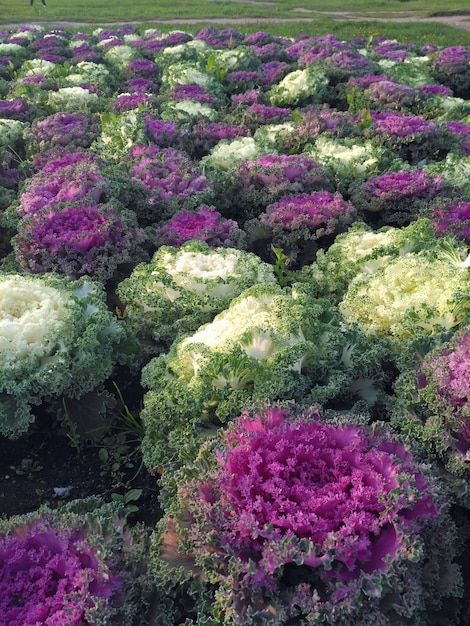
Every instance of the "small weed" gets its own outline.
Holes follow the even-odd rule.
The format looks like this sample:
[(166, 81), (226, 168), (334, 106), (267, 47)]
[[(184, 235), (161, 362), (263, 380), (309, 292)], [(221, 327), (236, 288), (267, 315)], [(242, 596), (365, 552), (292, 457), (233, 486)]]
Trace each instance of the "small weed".
[(102, 464), (101, 476), (111, 475), (116, 485), (130, 485), (139, 474), (143, 466), (140, 444), (143, 436), (143, 427), (124, 400), (122, 393), (117, 384), (113, 382), (114, 386), (122, 407), (109, 435), (103, 438), (102, 445), (99, 450), (98, 454)]
[(79, 456), (82, 448), (82, 443), (75, 422), (73, 421), (67, 408), (65, 398), (63, 398), (62, 403), (65, 417), (65, 421), (68, 427), (67, 436), (72, 446), (76, 451)]
[(282, 287), (286, 286), (292, 282), (296, 273), (291, 271), (288, 268), (290, 261), (289, 257), (284, 253), (282, 249), (274, 247), (271, 243), (271, 249), (275, 256), (276, 261), (273, 267), (276, 276), (279, 284)]
[(131, 489), (124, 494), (114, 493), (111, 494), (111, 499), (115, 502), (121, 503), (131, 513), (137, 512), (140, 508), (135, 504), (130, 504), (139, 500), (142, 494), (143, 490), (141, 489)]

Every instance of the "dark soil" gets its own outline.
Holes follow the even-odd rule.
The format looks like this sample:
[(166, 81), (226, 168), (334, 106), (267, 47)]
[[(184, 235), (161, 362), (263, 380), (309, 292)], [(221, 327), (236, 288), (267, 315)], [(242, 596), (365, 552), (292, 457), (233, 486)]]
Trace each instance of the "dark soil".
[[(127, 440), (121, 435), (112, 434), (101, 442), (83, 443), (79, 450), (74, 448), (67, 434), (48, 416), (40, 416), (28, 433), (13, 441), (0, 435), (0, 516), (5, 518), (13, 515), (31, 512), (46, 504), (53, 508), (67, 500), (96, 496), (106, 501), (113, 500), (112, 494), (118, 494), (123, 497), (132, 489), (142, 490), (140, 497), (131, 503), (138, 507), (138, 511), (130, 516), (129, 521), (142, 521), (152, 526), (159, 518), (161, 513), (157, 502), (158, 490), (158, 478), (149, 474), (141, 463), (140, 449), (137, 440)], [(117, 461), (113, 453), (116, 444), (121, 444), (125, 454), (120, 457), (119, 467), (112, 468), (112, 461)], [(104, 464), (99, 455), (104, 448), (110, 452), (110, 461)], [(64, 495), (59, 495), (53, 490), (71, 487)], [(130, 461), (133, 467), (125, 467)]]

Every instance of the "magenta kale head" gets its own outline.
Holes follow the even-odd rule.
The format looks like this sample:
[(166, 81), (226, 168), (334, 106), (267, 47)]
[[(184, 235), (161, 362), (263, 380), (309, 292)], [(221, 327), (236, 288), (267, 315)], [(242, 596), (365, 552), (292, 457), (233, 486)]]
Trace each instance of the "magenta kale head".
[(434, 159), (439, 160), (447, 154), (455, 142), (445, 122), (434, 122), (417, 115), (412, 115), (387, 110), (382, 112), (371, 111), (372, 125), (366, 129), (365, 134), (389, 148), (398, 156), (411, 164), (417, 164), (424, 159)]
[(391, 172), (371, 177), (365, 182), (357, 185), (351, 189), (351, 199), (365, 221), (375, 228), (387, 225), (398, 227), (405, 226), (419, 217), (419, 212), (425, 210), (432, 199), (438, 197), (446, 189), (444, 178), (440, 175), (432, 175), (418, 168)]
[(75, 279), (83, 275), (87, 275), (104, 282), (111, 278), (118, 266), (123, 263), (134, 261), (138, 258), (138, 248), (143, 244), (145, 237), (132, 213), (122, 211), (118, 212), (109, 204), (93, 204), (79, 203), (65, 208), (54, 207), (22, 219), (18, 224), (18, 234), (12, 239), (16, 259), (22, 269), (28, 272), (35, 273), (55, 272)]
[(224, 246), (242, 249), (246, 247), (246, 235), (238, 226), (236, 221), (223, 218), (213, 207), (200, 206), (195, 212), (181, 211), (174, 215), (172, 219), (162, 226), (156, 229), (153, 243), (159, 247), (165, 245), (178, 247), (187, 241), (195, 239), (204, 241), (212, 248)]
[(222, 140), (232, 140), (238, 137), (247, 136), (248, 130), (234, 124), (227, 122), (212, 122), (199, 117), (192, 125), (187, 135), (184, 140), (185, 150), (195, 158), (200, 158), (209, 154), (212, 148)]
[(446, 236), (451, 234), (460, 239), (464, 239), (470, 242), (470, 201), (462, 200), (456, 200), (440, 204), (437, 204), (432, 210), (430, 217), (435, 231), (438, 236)]
[(153, 117), (149, 112), (144, 112), (145, 131), (150, 141), (160, 147), (175, 147), (181, 140), (183, 136), (183, 132), (177, 128), (176, 122), (170, 121), (166, 121)]
[(422, 106), (427, 97), (418, 89), (389, 80), (380, 80), (373, 83), (365, 89), (364, 95), (365, 101), (369, 107), (376, 111), (392, 110), (399, 111), (407, 111), (411, 113), (418, 110)]
[(431, 74), (436, 81), (451, 89), (456, 97), (468, 98), (470, 94), (470, 48), (462, 46), (451, 46), (435, 52), (431, 62)]
[(31, 153), (48, 150), (55, 148), (75, 148), (79, 147), (88, 148), (99, 134), (99, 120), (90, 114), (81, 112), (59, 112), (48, 117), (34, 121), (27, 134), (27, 139)]
[[(178, 477), (178, 504), (162, 525), (163, 533), (162, 556), (169, 563), (180, 563), (192, 558), (205, 579), (220, 585), (222, 594), (228, 594), (227, 606), (237, 614), (223, 624), (253, 624), (261, 617), (274, 624), (373, 624), (378, 615), (403, 610), (402, 615), (416, 618), (423, 608), (424, 589), (413, 583), (413, 589), (400, 586), (416, 574), (416, 563), (421, 560), (416, 550), (422, 529), (437, 522), (441, 512), (434, 488), (403, 444), (380, 432), (346, 421), (335, 423), (328, 421), (320, 408), (301, 408), (292, 404), (245, 411), (219, 438), (216, 444), (202, 449), (199, 465)], [(386, 597), (392, 588), (394, 597), (388, 610)]]
[(422, 117), (418, 116), (413, 116), (400, 114), (389, 111), (373, 115), (374, 124), (375, 131), (381, 135), (387, 135), (399, 139), (411, 139), (417, 137), (424, 138), (435, 132), (436, 126), (434, 122), (429, 121)]
[(132, 182), (145, 190), (147, 197), (146, 206), (142, 207), (140, 217), (152, 223), (160, 222), (170, 217), (179, 210), (190, 210), (212, 198), (212, 188), (204, 173), (186, 152), (172, 148), (160, 148), (156, 146), (136, 146), (131, 151), (130, 156), (131, 160), (130, 173)]
[(68, 204), (80, 201), (96, 202), (100, 200), (108, 184), (103, 176), (97, 163), (79, 159), (76, 163), (64, 167), (58, 166), (55, 171), (50, 171), (50, 168), (44, 169), (31, 177), (28, 181), (26, 189), (21, 195), (17, 211), (20, 217), (25, 217), (36, 213), (41, 210), (60, 204)]
[(0, 609), (4, 623), (10, 626), (26, 626), (40, 624), (54, 624), (58, 626), (80, 625), (89, 623), (84, 614), (104, 602), (108, 602), (112, 595), (119, 587), (119, 579), (111, 574), (109, 570), (98, 558), (96, 549), (89, 545), (79, 532), (61, 533), (39, 523), (29, 528), (22, 528), (12, 535), (0, 538)]
[(282, 154), (265, 154), (253, 160), (243, 162), (232, 169), (229, 173), (232, 188), (233, 215), (241, 221), (256, 217), (271, 204), (290, 194), (307, 194), (319, 190), (334, 188), (332, 182), (325, 168), (319, 164), (313, 159), (303, 154), (286, 155)]
[(13, 119), (21, 121), (31, 121), (38, 115), (38, 111), (35, 106), (30, 103), (23, 97), (14, 97), (16, 98), (5, 100), (0, 100), (0, 119)]
[(261, 213), (258, 218), (246, 221), (245, 228), (253, 240), (266, 239), (275, 246), (282, 249), (291, 261), (295, 261), (300, 265), (304, 265), (314, 259), (318, 244), (329, 242), (331, 238), (342, 232), (353, 222), (357, 215), (357, 210), (351, 202), (345, 200), (339, 192), (317, 191), (309, 194), (303, 193), (295, 195), (288, 195), (268, 206), (265, 212)]
[[(102, 626), (121, 623), (132, 624), (143, 598), (140, 578), (145, 570), (145, 537), (126, 528), (125, 512), (114, 505), (107, 505), (96, 499), (71, 502), (54, 511), (45, 506), (33, 513), (0, 521), (0, 612), (2, 624), (10, 626)], [(137, 545), (137, 538), (142, 539), (142, 547)]]
[(153, 107), (154, 99), (151, 95), (144, 93), (133, 93), (131, 94), (121, 94), (117, 96), (111, 104), (112, 108), (119, 113), (124, 111), (128, 111), (133, 109), (142, 108), (148, 109)]

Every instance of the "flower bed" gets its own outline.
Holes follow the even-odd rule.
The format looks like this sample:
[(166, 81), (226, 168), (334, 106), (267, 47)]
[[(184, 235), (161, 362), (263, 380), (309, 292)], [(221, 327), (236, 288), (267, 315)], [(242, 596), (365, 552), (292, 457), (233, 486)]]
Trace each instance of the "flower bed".
[[(289, 38), (206, 28), (195, 35), (129, 27), (96, 30), (90, 35), (30, 26), (0, 32), (0, 431), (3, 445), (25, 442), (45, 428), (79, 451), (97, 446), (102, 475), (109, 474), (115, 483), (114, 504), (85, 499), (15, 515), (8, 511), (0, 525), (0, 605), (10, 624), (190, 626), (311, 625), (407, 626), (464, 624), (470, 607), (470, 574), (466, 564), (470, 543), (470, 424), (468, 375), (470, 316), (470, 73), (468, 48), (404, 45), (380, 37), (342, 41), (333, 36)], [(137, 476), (145, 474), (159, 494), (151, 525), (136, 524)]]

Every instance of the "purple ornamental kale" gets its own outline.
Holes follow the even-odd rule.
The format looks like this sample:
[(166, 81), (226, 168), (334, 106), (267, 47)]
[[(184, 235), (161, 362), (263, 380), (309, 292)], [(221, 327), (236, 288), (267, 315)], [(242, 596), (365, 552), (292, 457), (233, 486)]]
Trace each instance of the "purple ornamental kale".
[(150, 95), (143, 93), (134, 93), (132, 94), (123, 94), (119, 95), (110, 103), (113, 109), (118, 113), (135, 109), (140, 107), (151, 108), (154, 103), (154, 98)]
[(245, 228), (253, 242), (259, 241), (268, 244), (268, 249), (272, 245), (283, 250), (295, 267), (300, 267), (313, 261), (319, 245), (329, 245), (332, 241), (333, 237), (345, 230), (348, 225), (352, 223), (357, 216), (357, 211), (353, 204), (344, 200), (342, 194), (326, 191), (318, 191), (308, 194), (303, 193), (283, 197), (278, 201), (268, 206), (265, 212), (261, 213), (258, 217), (246, 222)]
[(80, 63), (87, 62), (98, 63), (102, 62), (102, 54), (95, 49), (87, 43), (83, 43), (83, 44), (74, 48), (72, 52), (73, 55), (70, 59), (70, 64), (74, 66)]
[(411, 164), (417, 164), (424, 159), (434, 158), (439, 161), (451, 150), (453, 143), (451, 133), (444, 122), (432, 122), (421, 116), (389, 111), (377, 112), (371, 111), (372, 125), (364, 131), (365, 135), (379, 141), (390, 149), (398, 156)]
[(54, 509), (44, 506), (32, 513), (14, 516), (0, 521), (0, 622), (6, 626), (107, 626), (113, 624), (135, 624), (138, 617), (146, 623), (144, 589), (148, 584), (147, 557), (146, 552), (148, 544), (145, 532), (127, 524), (128, 511), (113, 503), (106, 504), (96, 497), (83, 500), (75, 500)]
[[(319, 409), (291, 407), (285, 409), (277, 406), (245, 411), (221, 436), (190, 474), (180, 476), (175, 515), (167, 518), (167, 532), (163, 534), (162, 558), (171, 564), (187, 564), (194, 572), (201, 571), (201, 578), (221, 587), (218, 610), (236, 613), (223, 624), (253, 623), (294, 624), (373, 624), (381, 616), (391, 619), (421, 618), (428, 591), (420, 578), (416, 543), (425, 527), (436, 523), (441, 511), (435, 501), (436, 491), (402, 443), (349, 422), (340, 425), (329, 423)], [(191, 566), (192, 558), (198, 567)]]
[(381, 69), (369, 61), (367, 57), (354, 50), (345, 49), (334, 53), (327, 57), (322, 64), (328, 74), (333, 76), (338, 80), (345, 80), (351, 76), (357, 76), (363, 74), (370, 74), (376, 69)]
[(132, 182), (142, 187), (147, 192), (147, 200), (146, 205), (142, 207), (139, 217), (151, 223), (156, 223), (169, 218), (179, 210), (190, 210), (210, 199), (213, 194), (211, 186), (205, 175), (186, 152), (172, 148), (160, 148), (156, 146), (135, 146), (130, 152), (131, 165), (130, 172)]
[(452, 97), (453, 93), (451, 89), (443, 85), (435, 84), (424, 85), (420, 86), (420, 90), (429, 97), (440, 95)]
[(235, 94), (231, 96), (231, 100), (234, 104), (238, 105), (240, 104), (249, 106), (250, 105), (258, 103), (262, 100), (262, 92), (258, 89), (250, 89), (240, 94)]
[(462, 46), (451, 46), (435, 52), (431, 64), (431, 74), (436, 81), (451, 89), (454, 93), (454, 96), (468, 99), (470, 95), (470, 48)]
[(40, 522), (28, 528), (20, 528), (14, 533), (0, 538), (0, 611), (3, 623), (9, 626), (36, 626), (43, 624), (58, 626), (84, 625), (90, 623), (84, 616), (91, 613), (102, 604), (108, 604), (120, 588), (120, 580), (101, 559), (97, 547), (87, 543), (84, 533), (73, 529), (67, 532), (57, 531)]
[(260, 84), (260, 73), (256, 70), (249, 71), (247, 70), (238, 70), (227, 73), (225, 77), (225, 82), (229, 85), (231, 90), (236, 93), (248, 91), (256, 87)]
[(293, 125), (293, 129), (279, 132), (276, 138), (275, 145), (277, 151), (282, 153), (295, 154), (300, 154), (304, 152), (307, 145), (312, 144), (319, 135), (324, 134), (334, 137), (353, 137), (359, 133), (357, 124), (350, 112), (337, 110), (335, 108), (319, 110), (314, 107), (306, 106), (296, 117)]
[(357, 212), (355, 207), (349, 202), (345, 201), (341, 194), (327, 191), (317, 191), (310, 194), (301, 194), (286, 196), (277, 202), (271, 204), (259, 218), (260, 223), (271, 230), (273, 234), (288, 233), (300, 238), (317, 239), (321, 237), (335, 233), (344, 226), (350, 224), (356, 216)]
[(470, 125), (461, 122), (455, 121), (451, 121), (446, 123), (448, 128), (452, 135), (452, 136), (456, 138), (462, 151), (463, 151), (465, 155), (470, 155)]
[[(267, 124), (281, 124), (286, 121), (292, 119), (292, 111), (286, 108), (271, 106), (256, 102), (245, 107), (243, 104), (238, 104), (230, 115), (227, 116), (227, 119), (243, 128), (250, 134), (254, 133), (258, 127)], [(236, 95), (233, 99), (235, 103)]]
[(144, 234), (137, 226), (135, 216), (123, 212), (119, 213), (109, 204), (94, 205), (81, 203), (70, 207), (47, 209), (19, 221), (17, 234), (12, 241), (16, 259), (23, 270), (32, 273), (41, 273), (54, 272), (76, 279), (83, 275), (105, 282), (112, 277), (119, 265), (127, 262), (135, 262), (139, 255), (138, 250), (144, 241)]
[(168, 222), (156, 230), (154, 242), (158, 247), (165, 245), (177, 247), (190, 240), (194, 239), (204, 241), (212, 248), (223, 246), (241, 249), (246, 248), (246, 236), (235, 221), (226, 219), (212, 207), (201, 206), (196, 212), (180, 211)]
[(76, 166), (80, 164), (101, 167), (101, 163), (95, 154), (89, 151), (80, 149), (70, 149), (64, 150), (59, 147), (53, 149), (35, 154), (32, 160), (32, 169), (36, 172), (42, 171), (52, 174), (57, 172), (64, 168)]
[(363, 220), (376, 228), (387, 225), (398, 227), (406, 225), (418, 218), (420, 213), (426, 210), (431, 200), (445, 191), (445, 181), (441, 175), (432, 175), (420, 169), (416, 168), (409, 171), (388, 172), (380, 175), (372, 176), (365, 182), (351, 189), (351, 200), (358, 210)]
[(12, 79), (13, 73), (21, 66), (21, 61), (15, 57), (6, 55), (0, 55), (0, 78), (8, 81)]
[(208, 155), (213, 147), (221, 141), (225, 139), (230, 141), (238, 137), (242, 137), (248, 135), (248, 130), (237, 125), (226, 121), (214, 122), (200, 118), (194, 121), (191, 126), (189, 131), (184, 140), (184, 146), (187, 152), (196, 160)]
[(448, 340), (426, 354), (417, 368), (404, 371), (395, 383), (395, 404), (392, 414), (392, 423), (399, 433), (405, 431), (407, 437), (421, 446), (431, 462), (435, 464), (444, 483), (448, 485), (455, 496), (466, 508), (470, 507), (469, 484), (470, 476), (468, 462), (470, 451), (470, 378), (468, 374), (470, 366), (470, 330), (467, 326)]
[(243, 42), (244, 35), (232, 28), (228, 28), (220, 30), (214, 27), (205, 27), (196, 34), (195, 39), (204, 41), (211, 47), (215, 49), (221, 49), (235, 47)]
[(176, 122), (162, 120), (154, 117), (149, 112), (144, 112), (145, 131), (150, 141), (161, 148), (166, 147), (171, 147), (175, 148), (181, 141), (185, 135), (185, 131), (178, 129)]
[[(383, 58), (390, 59), (399, 62), (403, 62), (406, 57), (410, 56), (410, 52), (406, 49), (407, 45), (394, 41), (386, 41), (372, 47), (374, 53), (379, 56)], [(409, 44), (408, 49), (413, 47), (412, 44)]]
[(269, 87), (280, 82), (290, 71), (290, 65), (283, 61), (275, 61), (271, 61), (262, 63), (258, 71), (260, 78), (260, 83), (265, 87)]
[(389, 80), (386, 74), (367, 74), (362, 76), (350, 78), (347, 82), (346, 86), (347, 88), (354, 87), (359, 87), (363, 89), (366, 89), (376, 82)]
[(205, 89), (196, 84), (178, 84), (166, 92), (166, 95), (171, 99), (177, 102), (188, 99), (193, 100), (200, 103), (212, 105), (216, 104), (217, 99)]
[(297, 43), (298, 53), (295, 44), (289, 47), (286, 51), (289, 56), (298, 55), (298, 64), (299, 68), (305, 68), (314, 63), (323, 62), (337, 52), (345, 48), (345, 44), (335, 38), (321, 41), (317, 38), (313, 37), (308, 45), (307, 40)]
[(5, 100), (0, 100), (0, 119), (13, 119), (21, 121), (32, 121), (38, 114), (37, 108), (22, 97), (16, 97), (16, 98)]
[(332, 184), (326, 170), (312, 158), (305, 155), (291, 155), (265, 154), (254, 160), (243, 162), (238, 165), (229, 173), (232, 187), (233, 187), (231, 199), (234, 215), (239, 222), (250, 219), (255, 218), (271, 204), (282, 197), (291, 194), (302, 193), (306, 194), (321, 189), (332, 189)]
[(79, 147), (88, 148), (99, 134), (99, 119), (90, 114), (81, 112), (59, 112), (45, 118), (34, 121), (27, 135), (30, 152), (34, 154), (38, 152), (60, 147), (74, 148)]
[(436, 124), (419, 116), (402, 115), (392, 112), (373, 113), (374, 127), (377, 132), (382, 135), (387, 135), (397, 139), (401, 139), (412, 138), (417, 136), (424, 138), (436, 132)]
[(456, 201), (437, 204), (432, 210), (430, 217), (435, 231), (438, 236), (446, 236), (451, 234), (460, 239), (470, 242), (470, 201), (462, 200), (456, 200)]
[(154, 82), (148, 79), (144, 78), (132, 78), (127, 80), (124, 87), (124, 90), (132, 94), (143, 94), (150, 93), (156, 90), (156, 86)]
[(33, 214), (43, 209), (52, 207), (59, 204), (68, 204), (84, 200), (92, 202), (98, 202), (107, 186), (107, 182), (101, 173), (99, 167), (94, 163), (80, 162), (75, 165), (60, 168), (54, 172), (42, 170), (30, 178), (25, 192), (20, 197), (20, 201), (16, 211), (21, 218)]
[(144, 78), (152, 80), (152, 81), (160, 77), (161, 71), (159, 66), (153, 61), (146, 59), (138, 58), (130, 61), (125, 68), (126, 75), (130, 78)]
[(283, 50), (283, 46), (276, 42), (270, 42), (263, 45), (258, 45), (252, 44), (249, 46), (255, 53), (258, 58), (264, 63), (283, 60), (285, 57)]
[(254, 33), (246, 34), (243, 43), (245, 45), (251, 45), (262, 46), (271, 43), (274, 39), (273, 35), (264, 31), (259, 31)]
[(424, 94), (419, 90), (390, 80), (383, 80), (374, 82), (366, 88), (364, 94), (365, 102), (369, 107), (375, 111), (389, 110), (414, 112), (419, 110), (422, 106), (426, 98)]

